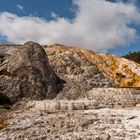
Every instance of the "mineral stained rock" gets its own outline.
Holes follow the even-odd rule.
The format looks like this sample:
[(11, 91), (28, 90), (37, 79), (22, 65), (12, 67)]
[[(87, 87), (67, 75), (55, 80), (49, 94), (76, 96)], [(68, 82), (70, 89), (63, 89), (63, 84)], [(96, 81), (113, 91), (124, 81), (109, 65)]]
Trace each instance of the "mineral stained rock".
[(49, 59), (50, 64), (59, 77), (60, 77), (66, 81), (67, 83), (64, 88), (62, 92), (55, 98), (58, 99), (66, 99), (73, 100), (78, 99), (81, 94), (83, 95), (93, 88), (97, 88), (101, 87), (102, 88), (106, 88), (115, 87), (116, 85), (113, 80), (110, 79), (110, 78), (103, 74), (102, 70), (101, 72), (100, 70), (96, 64), (92, 63), (86, 58), (85, 57), (83, 52), (82, 49), (72, 48), (67, 47), (59, 45), (55, 45), (53, 46), (49, 46), (45, 48), (47, 54)]
[(135, 87), (139, 88), (140, 86), (140, 64), (134, 62), (123, 58), (119, 58), (116, 56), (112, 54), (99, 54), (93, 51), (88, 50), (80, 48), (62, 45), (60, 44), (56, 44), (48, 46), (45, 49), (48, 55), (49, 60), (51, 65), (60, 77), (61, 74), (64, 78), (67, 77), (70, 81), (70, 79), (77, 82), (82, 81), (81, 84), (83, 85), (79, 88), (84, 87), (86, 87), (88, 90), (93, 88), (104, 87), (127, 87), (132, 88), (130, 87)]
[(48, 60), (46, 53), (42, 47), (38, 44), (30, 41), (26, 43), (15, 51), (9, 55), (5, 54), (1, 54), (0, 75), (0, 92), (4, 94), (13, 102), (17, 101), (24, 97), (27, 98), (29, 97), (33, 99), (46, 99), (44, 98), (50, 99), (54, 98), (57, 94), (63, 87), (63, 85), (64, 81), (59, 78), (54, 72), (50, 66)]

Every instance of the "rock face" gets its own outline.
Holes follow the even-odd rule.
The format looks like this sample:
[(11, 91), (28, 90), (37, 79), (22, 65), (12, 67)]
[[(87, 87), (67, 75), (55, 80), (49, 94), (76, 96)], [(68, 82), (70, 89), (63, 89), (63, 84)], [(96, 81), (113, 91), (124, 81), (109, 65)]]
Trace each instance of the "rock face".
[(57, 99), (77, 99), (81, 94), (85, 94), (85, 93), (93, 88), (97, 88), (102, 87), (107, 88), (116, 86), (114, 82), (102, 73), (102, 71), (100, 71), (97, 65), (89, 61), (84, 55), (82, 51), (82, 49), (71, 48), (67, 47), (64, 48), (63, 46), (59, 45), (55, 44), (57, 45), (46, 47), (45, 49), (47, 53), (49, 60), (50, 64), (55, 71), (58, 75), (60, 77), (66, 81), (67, 81), (67, 84), (61, 93), (63, 93), (58, 95)]
[(57, 76), (54, 72), (49, 65), (48, 59), (46, 54), (44, 50), (39, 44), (32, 42), (27, 42), (19, 49), (15, 51), (5, 59), (4, 58), (6, 57), (2, 57), (0, 67), (0, 91), (10, 98), (11, 102), (14, 102), (24, 97), (29, 97), (35, 99), (43, 99), (47, 98), (49, 99), (54, 98), (59, 91), (63, 86), (64, 81), (57, 77)]
[(110, 54), (99, 54), (92, 51), (80, 48), (70, 47), (59, 44), (53, 44), (55, 45), (51, 45), (46, 48), (45, 49), (47, 53), (51, 64), (57, 73), (65, 76), (66, 77), (70, 78), (74, 81), (82, 80), (81, 84), (84, 84), (81, 86), (84, 87), (86, 86), (87, 88), (92, 87), (96, 88), (101, 87), (113, 87), (117, 85), (117, 86), (122, 87), (140, 87), (140, 64), (138, 64), (134, 62), (123, 58), (119, 58), (114, 55)]

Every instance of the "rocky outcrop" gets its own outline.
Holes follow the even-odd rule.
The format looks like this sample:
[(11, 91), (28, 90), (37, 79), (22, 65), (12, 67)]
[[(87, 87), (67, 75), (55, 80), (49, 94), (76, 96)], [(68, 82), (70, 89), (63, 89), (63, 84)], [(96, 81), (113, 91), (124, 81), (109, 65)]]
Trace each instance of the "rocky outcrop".
[[(132, 83), (132, 87), (138, 85), (139, 77), (138, 78), (139, 68), (134, 62), (130, 63), (125, 60), (117, 58), (111, 55), (100, 55), (88, 50), (73, 48), (68, 48), (58, 44), (43, 48), (38, 43), (28, 42), (24, 45), (18, 46), (0, 46), (0, 91), (11, 99), (12, 102), (19, 100), (24, 97), (28, 98), (13, 105), (12, 110), (3, 114), (1, 110), (0, 117), (4, 118), (5, 120), (0, 121), (0, 139), (4, 140), (11, 139), (17, 140), (22, 139), (60, 139), (64, 140), (67, 139), (71, 140), (88, 139), (101, 140), (140, 139), (140, 115), (139, 117), (140, 111), (139, 109), (140, 105), (140, 90), (133, 88), (118, 88), (118, 86), (125, 86)], [(38, 101), (29, 99), (29, 98), (36, 99), (47, 99), (49, 100)], [(67, 82), (63, 89), (63, 82)], [(118, 109), (112, 108), (117, 106)], [(122, 107), (126, 107), (125, 109), (120, 108)], [(134, 107), (129, 109), (127, 107)], [(46, 51), (48, 55), (47, 59)], [(126, 80), (130, 79), (129, 82)]]
[(117, 87), (140, 87), (140, 64), (128, 60), (123, 58), (119, 58), (114, 55), (110, 54), (99, 54), (89, 50), (78, 48), (70, 47), (58, 44), (53, 44), (55, 45), (51, 45), (46, 48), (45, 49), (47, 53), (51, 64), (59, 75), (63, 75), (66, 77), (72, 78), (73, 81), (76, 81), (82, 79), (82, 86), (80, 87), (85, 87), (85, 84), (87, 88), (92, 87)]
[[(94, 88), (101, 88), (124, 87), (140, 87), (140, 68), (138, 64), (132, 62), (125, 59), (115, 57), (115, 56), (107, 54), (98, 54), (92, 51), (87, 50), (78, 48), (68, 47), (58, 44), (53, 45), (49, 46), (43, 46), (48, 56), (48, 60), (44, 51), (41, 46), (39, 47), (30, 47), (33, 46), (39, 46), (39, 45), (29, 42), (24, 45), (0, 45), (0, 90), (10, 97), (12, 101), (18, 95), (19, 98), (30, 96), (36, 99), (41, 98), (39, 99), (56, 97), (56, 99), (68, 99), (73, 100), (77, 99), (86, 93)], [(64, 80), (64, 81), (61, 80), (54, 74), (53, 69), (60, 78)], [(63, 89), (58, 95), (56, 93), (61, 89), (59, 88)], [(66, 81), (64, 88), (61, 83)], [(50, 92), (51, 92), (55, 94), (49, 94)], [(43, 88), (46, 86), (47, 84), (47, 88)]]
[(93, 61), (93, 63), (87, 59), (84, 55), (82, 51), (82, 49), (71, 48), (62, 46), (58, 44), (55, 44), (57, 45), (46, 47), (45, 49), (49, 59), (50, 64), (57, 74), (60, 77), (66, 81), (67, 81), (67, 83), (61, 94), (59, 94), (57, 98), (60, 99), (77, 99), (79, 96), (80, 95), (85, 93), (93, 88), (106, 87), (104, 88), (115, 87), (116, 85), (113, 80), (110, 79), (110, 78), (103, 74), (103, 73)]
[[(35, 99), (43, 99), (47, 98), (49, 99), (54, 98), (57, 94), (63, 87), (62, 84), (63, 86), (64, 81), (57, 77), (57, 76), (52, 69), (49, 64), (47, 56), (44, 50), (39, 44), (32, 42), (28, 42), (23, 45), (10, 54), (6, 55), (3, 57), (1, 57), (0, 72), (0, 89), (1, 93), (3, 93), (12, 101), (10, 102), (14, 102), (24, 97), (29, 97)], [(7, 59), (5, 56), (8, 56)]]
[(104, 107), (110, 107), (108, 108), (117, 107), (133, 107), (137, 105), (138, 104), (140, 104), (140, 91), (139, 89), (129, 88), (93, 88), (93, 89), (89, 91), (83, 95), (80, 96), (82, 97), (78, 97), (82, 100), (82, 99), (86, 100), (84, 99), (92, 100), (96, 100), (98, 103), (99, 104)]

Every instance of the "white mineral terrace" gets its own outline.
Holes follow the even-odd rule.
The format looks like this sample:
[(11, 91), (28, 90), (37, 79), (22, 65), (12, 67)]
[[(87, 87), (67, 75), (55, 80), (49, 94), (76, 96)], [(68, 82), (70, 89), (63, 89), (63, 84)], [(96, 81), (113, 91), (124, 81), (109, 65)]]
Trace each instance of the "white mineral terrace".
[(61, 111), (70, 110), (85, 110), (98, 108), (98, 103), (94, 100), (69, 100), (71, 101), (65, 100), (57, 100), (59, 101), (51, 100), (45, 100), (41, 101), (30, 101), (27, 105), (27, 106), (32, 108), (32, 110), (40, 110), (44, 111), (53, 112), (61, 110)]

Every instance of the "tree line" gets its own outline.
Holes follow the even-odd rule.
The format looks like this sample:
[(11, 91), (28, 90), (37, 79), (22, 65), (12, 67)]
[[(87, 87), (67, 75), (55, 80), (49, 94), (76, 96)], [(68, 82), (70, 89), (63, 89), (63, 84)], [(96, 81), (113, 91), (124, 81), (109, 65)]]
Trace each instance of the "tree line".
[(126, 55), (123, 56), (124, 58), (134, 61), (138, 63), (140, 63), (140, 51), (136, 51), (138, 52), (130, 52)]

